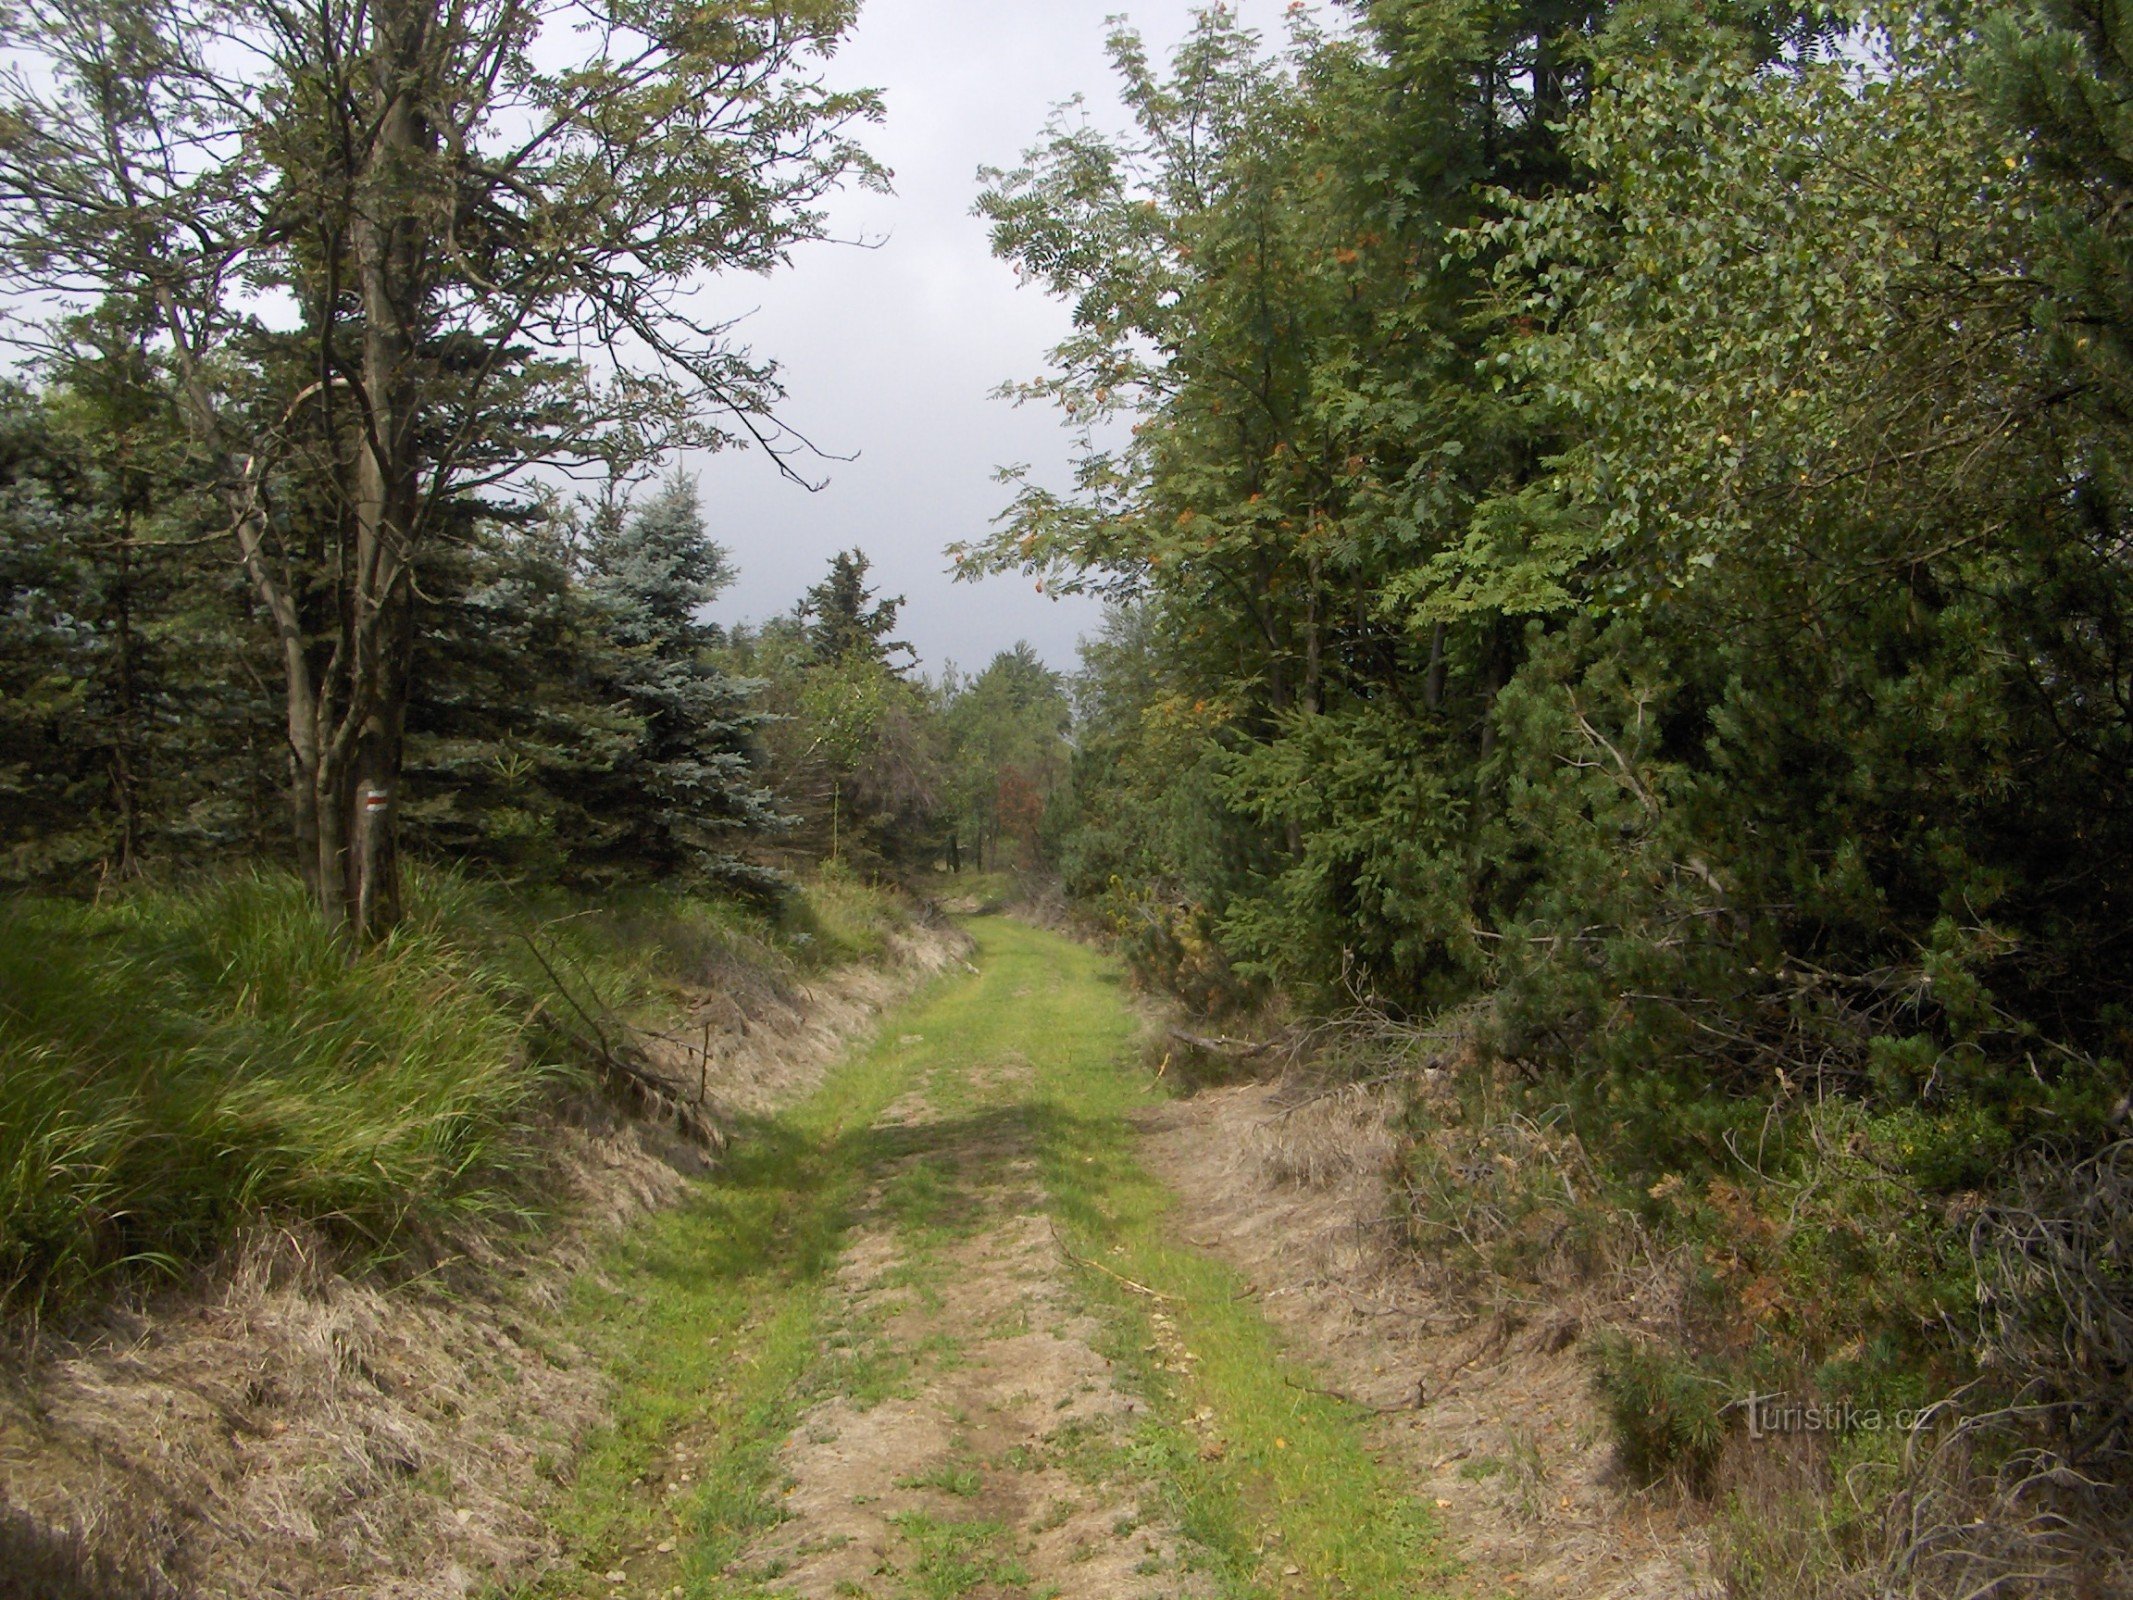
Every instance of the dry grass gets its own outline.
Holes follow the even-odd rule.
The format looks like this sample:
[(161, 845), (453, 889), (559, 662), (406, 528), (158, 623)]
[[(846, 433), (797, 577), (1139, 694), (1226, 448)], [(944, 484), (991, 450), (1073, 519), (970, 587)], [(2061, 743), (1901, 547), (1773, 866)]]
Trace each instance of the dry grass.
[(1265, 1182), (1278, 1187), (1329, 1189), (1361, 1176), (1377, 1177), (1389, 1169), (1399, 1145), (1391, 1124), (1389, 1099), (1381, 1090), (1362, 1085), (1338, 1084), (1284, 1094), (1274, 1115), (1254, 1126), (1235, 1159)]
[[(538, 1571), (558, 1553), (538, 1513), (544, 1481), (566, 1473), (576, 1442), (604, 1413), (603, 1381), (561, 1328), (561, 1291), (615, 1224), (674, 1198), (707, 1155), (671, 1129), (587, 1099), (541, 1129), (557, 1226), (511, 1244), (464, 1229), (418, 1273), (354, 1276), (314, 1232), (255, 1232), (194, 1280), (122, 1309), (65, 1342), (49, 1336), (10, 1352), (0, 1396), (0, 1594), (368, 1594), (418, 1600), (467, 1594)], [(727, 1108), (763, 1108), (803, 1091), (888, 1001), (962, 955), (952, 933), (918, 930), (888, 933), (889, 964), (847, 968), (807, 983), (788, 970), (767, 977), (747, 1016), (731, 1015), (711, 988), (700, 989), (673, 1037), (715, 1035), (710, 1057), (653, 1039), (646, 1054), (678, 1087)]]
[(2075, 1165), (2033, 1160), (2013, 1175), (2004, 1195), (1974, 1220), (1972, 1248), (1980, 1291), (1979, 1364), (1990, 1379), (1935, 1406), (1877, 1456), (1854, 1451), (1834, 1463), (1829, 1449), (1735, 1450), (1724, 1545), (1737, 1594), (1788, 1600), (1923, 1600), (1945, 1596), (2088, 1600), (2133, 1596), (2133, 1281), (2133, 1142), (2122, 1141)]
[[(2075, 1169), (2041, 1159), (1977, 1212), (1972, 1239), (1980, 1306), (1974, 1346), (1985, 1380), (1934, 1405), (1913, 1430), (1748, 1438), (1728, 1397), (1752, 1388), (1734, 1320), (1714, 1327), (1706, 1267), (1728, 1242), (1662, 1233), (1585, 1145), (1568, 1110), (1535, 1111), (1527, 1073), (1473, 1048), (1460, 1018), (1424, 1031), (1357, 1014), (1298, 1037), (1289, 1053), (1317, 1081), (1262, 1088), (1266, 1112), (1234, 1139), (1224, 1181), (1268, 1193), (1303, 1191), (1266, 1230), (1299, 1226), (1322, 1241), (1319, 1287), (1399, 1284), (1440, 1323), (1464, 1323), (1452, 1382), (1485, 1386), (1503, 1418), (1517, 1416), (1518, 1372), (1549, 1371), (1591, 1428), (1619, 1504), (1660, 1507), (1683, 1528), (1682, 1551), (1706, 1550), (1711, 1578), (1736, 1600), (2088, 1600), (2132, 1596), (2133, 1300), (2124, 1265), (2133, 1249), (2133, 1143), (2114, 1146)], [(1510, 1438), (1461, 1445), (1502, 1491), (1495, 1511), (1526, 1523), (1534, 1495)], [(1307, 1193), (1333, 1194), (1374, 1172), (1381, 1184), (1351, 1210), (1375, 1217), (1378, 1258), (1321, 1219)], [(1838, 1120), (1813, 1132), (1824, 1166), (1795, 1177), (1787, 1194), (1835, 1193), (1858, 1139)], [(1902, 1213), (1866, 1211), (1866, 1228), (1901, 1227)], [(1874, 1295), (1871, 1279), (1832, 1284), (1838, 1296)], [(1770, 1227), (1744, 1197), (1734, 1223)], [(1396, 1305), (1402, 1296), (1381, 1286), (1367, 1292)], [(1900, 1201), (1873, 1189), (1858, 1203)]]
[(1445, 1272), (1410, 1243), (1398, 1177), (1408, 1093), (1403, 1081), (1342, 1082), (1324, 1056), (1312, 1070), (1204, 1091), (1149, 1118), (1150, 1159), (1178, 1193), (1185, 1235), (1241, 1269), (1291, 1349), (1310, 1355), (1326, 1387), (1378, 1412), (1373, 1437), (1420, 1497), (1434, 1502), (1467, 1566), (1472, 1593), (1574, 1593), (1586, 1600), (1697, 1600), (1711, 1593), (1693, 1515), (1678, 1495), (1637, 1492), (1610, 1469), (1601, 1414), (1586, 1372), (1578, 1299), (1520, 1288), (1477, 1300), (1470, 1276)]

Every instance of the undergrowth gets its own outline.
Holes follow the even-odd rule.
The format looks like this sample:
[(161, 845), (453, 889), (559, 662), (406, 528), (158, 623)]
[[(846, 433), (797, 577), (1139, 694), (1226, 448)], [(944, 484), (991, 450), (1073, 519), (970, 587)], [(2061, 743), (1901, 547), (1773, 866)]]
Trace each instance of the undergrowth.
[(1514, 1323), (1534, 1303), (1568, 1309), (1589, 1332), (1582, 1347), (1626, 1477), (1636, 1484), (1670, 1483), (1713, 1507), (1716, 1565), (1735, 1598), (2117, 1593), (2098, 1530), (2124, 1526), (2123, 1376), (2133, 1335), (2124, 1270), (2133, 1156), (2122, 1142), (2074, 1170), (2042, 1153), (2019, 1161), (1963, 1106), (1929, 1109), (1849, 1097), (1706, 1095), (1690, 1114), (1654, 1115), (1601, 1074), (1573, 1075), (1491, 1057), (1472, 1040), (1387, 1032), (1372, 1062), (1411, 1084), (1399, 1181), (1414, 1256), (1449, 1294)]
[(410, 873), (409, 916), (385, 943), (356, 957), (327, 931), (295, 878), (260, 872), (124, 893), (93, 904), (25, 896), (0, 901), (0, 1313), (61, 1315), (148, 1274), (179, 1274), (263, 1223), (307, 1226), (366, 1263), (388, 1261), (457, 1226), (521, 1226), (541, 1213), (542, 1112), (585, 1086), (585, 1018), (670, 1016), (690, 993), (734, 983), (779, 984), (806, 968), (880, 954), (895, 916), (886, 898), (854, 881), (806, 891), (775, 915), (645, 890), (596, 905), (435, 870)]

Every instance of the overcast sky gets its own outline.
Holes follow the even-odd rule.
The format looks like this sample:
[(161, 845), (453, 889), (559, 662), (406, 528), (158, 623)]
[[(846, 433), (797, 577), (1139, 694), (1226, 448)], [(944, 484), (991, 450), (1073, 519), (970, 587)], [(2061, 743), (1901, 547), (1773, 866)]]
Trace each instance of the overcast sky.
[[(734, 553), (741, 577), (712, 613), (725, 622), (786, 612), (839, 548), (863, 547), (885, 592), (907, 596), (903, 631), (932, 675), (948, 660), (973, 671), (1022, 638), (1059, 668), (1074, 666), (1076, 640), (1098, 621), (1093, 603), (1040, 596), (1026, 577), (952, 584), (944, 545), (983, 532), (1008, 497), (992, 470), (1025, 460), (1064, 486), (1065, 438), (1048, 412), (988, 398), (1001, 382), (1034, 376), (1065, 327), (1065, 310), (1034, 288), (1018, 290), (1011, 269), (991, 257), (984, 223), (971, 215), (980, 165), (1012, 166), (1038, 134), (1052, 105), (1083, 92), (1102, 121), (1114, 121), (1116, 96), (1102, 48), (1107, 14), (1123, 10), (1155, 49), (1165, 53), (1188, 29), (1193, 4), (1177, 0), (867, 0), (856, 31), (830, 66), (832, 82), (883, 89), (888, 117), (866, 142), (895, 173), (894, 196), (851, 195), (832, 208), (838, 236), (886, 238), (878, 250), (814, 244), (773, 278), (732, 280), (716, 291), (720, 302), (755, 309), (739, 331), (748, 346), (780, 362), (790, 395), (786, 417), (826, 450), (860, 459), (821, 465), (831, 482), (813, 495), (782, 479), (764, 457), (735, 451), (692, 459), (711, 532)], [(1271, 40), (1280, 36), (1281, 0), (1248, 0), (1236, 9)]]

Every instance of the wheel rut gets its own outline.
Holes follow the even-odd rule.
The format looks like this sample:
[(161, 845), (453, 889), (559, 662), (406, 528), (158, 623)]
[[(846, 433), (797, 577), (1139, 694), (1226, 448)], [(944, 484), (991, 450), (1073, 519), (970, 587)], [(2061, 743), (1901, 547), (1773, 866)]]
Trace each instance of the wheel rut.
[(748, 1129), (681, 1208), (640, 1228), (583, 1300), (583, 1314), (608, 1322), (617, 1425), (585, 1450), (556, 1509), (575, 1560), (543, 1583), (536, 1600), (1439, 1600), (1454, 1577), (1431, 1513), (1386, 1466), (1358, 1409), (1315, 1384), (1260, 1313), (1255, 1286), (1177, 1233), (1175, 1196), (1143, 1166), (1137, 1117), (1165, 1098), (1162, 1084), (1137, 1066), (1138, 1021), (1115, 967), (1089, 949), (1008, 919), (976, 919), (969, 929), (982, 963), (915, 1000), (812, 1096)]
[(828, 1395), (806, 1411), (778, 1454), (783, 1520), (743, 1551), (730, 1575), (764, 1591), (818, 1600), (855, 1596), (1087, 1597), (1091, 1600), (1157, 1600), (1212, 1592), (1190, 1567), (1190, 1546), (1157, 1511), (1149, 1488), (1123, 1467), (1143, 1405), (1116, 1382), (1100, 1322), (1079, 1306), (1040, 1177), (1031, 1072), (1011, 1060), (954, 1076), (936, 1072), (881, 1114), (890, 1152), (873, 1176), (835, 1272), (823, 1354)]

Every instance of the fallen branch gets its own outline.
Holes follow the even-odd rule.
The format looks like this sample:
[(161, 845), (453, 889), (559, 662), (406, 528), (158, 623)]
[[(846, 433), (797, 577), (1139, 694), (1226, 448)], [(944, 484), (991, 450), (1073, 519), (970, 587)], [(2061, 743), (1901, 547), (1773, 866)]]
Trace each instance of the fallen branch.
[[(707, 1114), (701, 1099), (694, 1106), (661, 1074), (628, 1059), (614, 1046), (598, 1020), (578, 1001), (534, 940), (522, 932), (516, 935), (524, 941), (559, 995), (592, 1034), (589, 1040), (564, 1027), (564, 1032), (609, 1075), (619, 1081), (645, 1109), (672, 1118), (678, 1129), (714, 1151), (724, 1148), (724, 1134)], [(539, 1008), (553, 1018), (544, 1003)]]
[(1254, 1059), (1275, 1050), (1284, 1042), (1279, 1039), (1257, 1041), (1233, 1039), (1223, 1036), (1198, 1035), (1173, 1026), (1167, 1030), (1170, 1038), (1191, 1048), (1210, 1054), (1226, 1056), (1238, 1060)]
[(1079, 1266), (1097, 1271), (1111, 1278), (1137, 1293), (1173, 1304), (1188, 1304), (1185, 1299), (1159, 1290), (1119, 1273), (1097, 1261), (1077, 1254), (1067, 1244), (1058, 1227), (1056, 1220), (1047, 1218), (1053, 1237), (1063, 1256), (1069, 1261)]
[(1427, 1402), (1427, 1380), (1417, 1380), (1414, 1397), (1410, 1400), (1390, 1405), (1381, 1405), (1342, 1391), (1304, 1383), (1285, 1377), (1284, 1382), (1291, 1388), (1338, 1401), (1381, 1415), (1392, 1415), (1421, 1409)]

